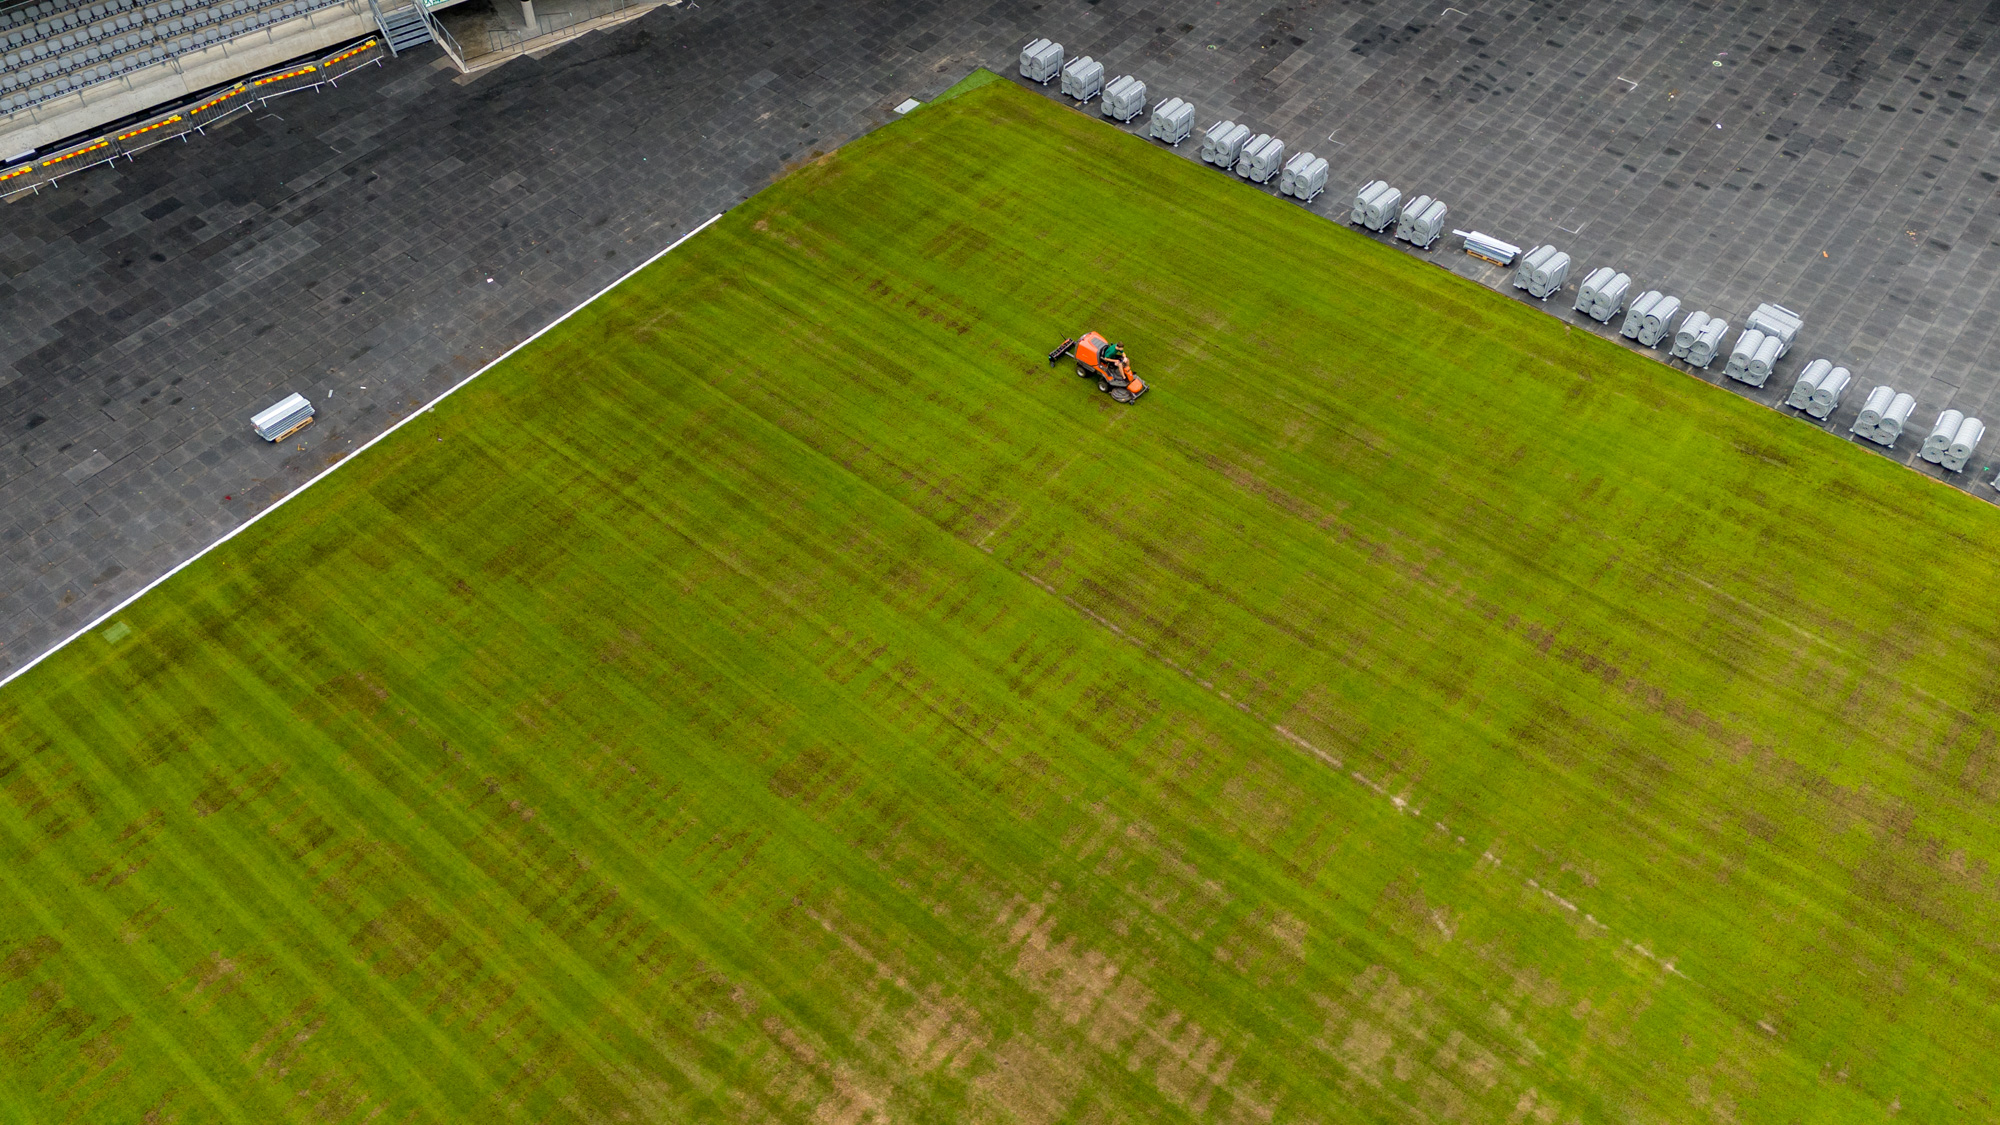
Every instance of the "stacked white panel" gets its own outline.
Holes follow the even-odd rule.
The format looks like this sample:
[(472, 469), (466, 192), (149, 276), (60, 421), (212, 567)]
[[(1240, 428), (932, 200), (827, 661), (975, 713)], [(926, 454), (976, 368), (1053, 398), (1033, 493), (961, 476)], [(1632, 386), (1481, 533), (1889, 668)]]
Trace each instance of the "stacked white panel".
[(1285, 146), (1282, 141), (1268, 134), (1259, 134), (1246, 143), (1234, 169), (1238, 176), (1255, 183), (1267, 183), (1281, 172), (1284, 163)]
[(1696, 340), (1712, 318), (1704, 311), (1696, 311), (1683, 320), (1680, 327), (1674, 335), (1670, 353), (1671, 358), (1687, 360)]
[(1232, 169), (1252, 133), (1248, 127), (1232, 121), (1222, 121), (1211, 127), (1205, 135), (1200, 157), (1206, 162), (1225, 169)]
[(1062, 69), (1061, 90), (1063, 94), (1085, 104), (1102, 92), (1104, 84), (1104, 67), (1091, 57), (1086, 55), (1070, 61)]
[(1598, 268), (1587, 275), (1580, 284), (1574, 307), (1575, 311), (1588, 313), (1596, 304), (1600, 288), (1610, 283), (1618, 272), (1608, 266)]
[(1637, 340), (1644, 326), (1646, 315), (1657, 303), (1664, 299), (1664, 295), (1658, 290), (1647, 290), (1632, 302), (1627, 311), (1619, 333), (1626, 338)]
[(1788, 407), (1803, 410), (1809, 406), (1813, 394), (1823, 378), (1833, 370), (1831, 362), (1823, 358), (1814, 360), (1808, 364), (1795, 381), (1785, 403)]
[(1420, 195), (1404, 206), (1396, 224), (1393, 238), (1427, 248), (1442, 234), (1446, 208), (1443, 203), (1427, 195)]
[(1687, 361), (1691, 367), (1706, 369), (1713, 361), (1729, 328), (1728, 323), (1718, 317), (1711, 317), (1696, 335), (1688, 350)]
[(1785, 354), (1796, 340), (1802, 321), (1798, 314), (1784, 307), (1766, 303), (1761, 303), (1746, 321), (1746, 328), (1756, 328), (1768, 337), (1775, 337), (1781, 340), (1780, 357)]
[(1328, 178), (1329, 165), (1327, 161), (1310, 152), (1301, 152), (1289, 160), (1280, 176), (1279, 187), (1280, 192), (1309, 203), (1323, 190)]
[(1762, 332), (1750, 327), (1740, 334), (1725, 365), (1725, 375), (1734, 380), (1746, 382), (1750, 381), (1749, 370), (1751, 361), (1759, 347), (1763, 344), (1765, 337)]
[(1836, 366), (1822, 377), (1814, 389), (1805, 410), (1811, 417), (1824, 421), (1838, 408), (1842, 394), (1852, 381), (1852, 373), (1845, 367)]
[(1571, 259), (1552, 245), (1545, 244), (1531, 251), (1521, 259), (1514, 278), (1514, 285), (1540, 300), (1544, 300), (1562, 288), (1568, 277)]
[(1893, 402), (1896, 393), (1890, 386), (1878, 385), (1870, 391), (1851, 429), (1852, 433), (1870, 440), (1879, 440), (1877, 433), (1883, 414)]
[[(1463, 249), (1468, 254), (1504, 267), (1512, 265), (1521, 253), (1520, 248), (1478, 231), (1467, 231), (1453, 230), (1453, 234), (1463, 239)], [(1516, 285), (1520, 287), (1517, 274)]]
[(1985, 430), (1983, 421), (1969, 416), (1961, 424), (1958, 432), (1942, 457), (1941, 463), (1948, 471), (1963, 472), (1982, 438)]
[(1750, 360), (1746, 382), (1753, 386), (1763, 387), (1773, 372), (1774, 366), (1783, 352), (1783, 340), (1777, 336), (1767, 335)]
[(268, 441), (276, 441), (303, 425), (314, 416), (314, 406), (300, 394), (294, 393), (253, 416), (252, 425), (258, 435)]
[(1124, 75), (1114, 80), (1104, 88), (1100, 102), (1100, 111), (1106, 117), (1128, 124), (1144, 111), (1147, 101), (1147, 86), (1131, 75)]
[(1680, 298), (1673, 296), (1666, 296), (1652, 306), (1645, 314), (1645, 321), (1637, 338), (1644, 347), (1657, 347), (1663, 340), (1671, 339), (1674, 317), (1678, 315), (1681, 305)]
[(1907, 393), (1897, 393), (1883, 412), (1876, 426), (1876, 441), (1885, 446), (1892, 446), (1900, 436), (1915, 405), (1915, 397)]
[(1956, 436), (1965, 416), (1961, 411), (1947, 409), (1940, 414), (1920, 449), (1919, 454), (1924, 460), (1933, 463), (1941, 463), (1944, 455)]
[(1194, 118), (1194, 106), (1178, 97), (1166, 99), (1153, 111), (1149, 131), (1151, 136), (1175, 147), (1192, 135)]
[(1024, 48), (1020, 56), (1020, 74), (1029, 80), (1045, 85), (1060, 73), (1064, 59), (1063, 46), (1046, 38), (1036, 38)]
[(1630, 275), (1618, 271), (1608, 282), (1599, 287), (1590, 309), (1585, 314), (1602, 323), (1609, 323), (1623, 308), (1632, 283)]
[(1358, 193), (1351, 214), (1351, 221), (1372, 231), (1381, 231), (1400, 216), (1402, 197), (1400, 190), (1390, 186), (1385, 181), (1377, 180), (1371, 182)]

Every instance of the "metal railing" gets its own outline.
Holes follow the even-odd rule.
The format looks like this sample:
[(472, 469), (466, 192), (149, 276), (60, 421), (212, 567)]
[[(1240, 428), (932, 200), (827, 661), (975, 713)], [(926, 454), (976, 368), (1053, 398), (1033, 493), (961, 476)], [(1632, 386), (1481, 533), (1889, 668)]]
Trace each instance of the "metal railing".
[(201, 98), (159, 110), (137, 122), (66, 144), (35, 159), (0, 167), (0, 199), (53, 184), (61, 178), (124, 156), (128, 158), (161, 142), (197, 132), (276, 96), (332, 84), (355, 69), (380, 61), (387, 45), (384, 37), (373, 34), (320, 57), (246, 77)]
[(485, 54), (494, 54), (521, 48), (540, 39), (551, 43), (590, 31), (581, 25), (622, 11), (657, 6), (663, 0), (612, 0), (594, 3), (570, 0), (578, 6), (566, 10), (546, 13), (536, 11), (536, 28), (518, 27), (487, 27), (484, 32), (486, 44)]
[(76, 108), (149, 86), (162, 73), (186, 74), (185, 60), (220, 50), (225, 56), (233, 49), (275, 41), (279, 32), (302, 20), (315, 27), (321, 18), (339, 18), (338, 13), (357, 6), (354, 0), (334, 0), (285, 21), (185, 51), (167, 54), (161, 59), (87, 84), (77, 85), (55, 96), (26, 104), (0, 114), (0, 128), (11, 128), (42, 123), (45, 119), (59, 119)]
[(455, 39), (430, 12), (423, 0), (415, 0), (413, 6), (435, 40), (447, 54), (461, 73), (467, 71), (465, 54)]
[(373, 17), (377, 28), (382, 32), (385, 40), (385, 45), (393, 57), (397, 53), (392, 43), (387, 43), (388, 30), (385, 22), (383, 13), (376, 0), (367, 0), (368, 6)]

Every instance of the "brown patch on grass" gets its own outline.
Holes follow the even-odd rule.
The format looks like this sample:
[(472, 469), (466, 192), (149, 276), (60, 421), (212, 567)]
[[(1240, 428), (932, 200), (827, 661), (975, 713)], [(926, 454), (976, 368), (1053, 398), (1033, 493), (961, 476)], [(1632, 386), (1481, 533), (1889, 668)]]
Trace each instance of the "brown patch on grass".
[(125, 944), (134, 944), (142, 938), (164, 917), (164, 913), (158, 901), (154, 901), (131, 915), (127, 918), (119, 934), (119, 940)]
[(393, 904), (379, 916), (365, 923), (349, 942), (354, 954), (379, 976), (392, 980), (408, 975), (445, 945), (450, 936), (448, 926), (432, 916), (418, 901), (406, 897)]
[(1183, 1109), (1196, 1114), (1205, 1112), (1214, 1093), (1224, 1087), (1237, 1058), (1233, 1055), (1224, 1055), (1222, 1041), (1191, 1021), (1183, 1022), (1183, 1016), (1176, 1010), (1156, 1022), (1146, 1038), (1127, 1060), (1127, 1068), (1135, 1068), (1153, 1060), (1156, 1088)]
[(140, 1118), (142, 1125), (173, 1125), (181, 1120), (181, 1114), (170, 1108), (179, 1093), (177, 1088), (168, 1088), (142, 1114)]
[(1422, 1107), (1434, 1120), (1493, 1119), (1521, 1084), (1492, 1051), (1444, 1015), (1422, 991), (1404, 985), (1390, 969), (1377, 964), (1353, 979), (1345, 997), (1315, 997), (1325, 1022), (1311, 1045), (1336, 1061), (1345, 1072), (1340, 1084), (1351, 1092), (1375, 1089), (1407, 1106)]
[(1261, 987), (1270, 987), (1290, 978), (1304, 959), (1304, 942), (1309, 929), (1304, 922), (1288, 913), (1266, 906), (1259, 908), (1230, 930), (1213, 952), (1216, 960), (1252, 978)]
[(1084, 1077), (1083, 1067), (1072, 1058), (1056, 1053), (1031, 1037), (1017, 1034), (999, 1047), (994, 1056), (993, 1069), (977, 1077), (971, 1084), (978, 1095), (990, 1103), (980, 1118), (992, 1121), (991, 1111), (999, 1111), (999, 1120), (1017, 1122), (1023, 1125), (1049, 1125), (1063, 1118)]
[(919, 995), (894, 1037), (895, 1045), (906, 1065), (920, 1075), (944, 1068), (954, 1073), (962, 1072), (974, 1057), (985, 1048), (989, 1040), (979, 1013), (959, 998), (946, 996), (940, 986), (932, 984)]
[[(651, 650), (640, 634), (631, 628), (621, 628), (617, 639), (608, 642), (599, 649), (597, 656), (599, 662), (605, 664), (616, 664), (635, 654), (643, 654)], [(458, 585), (465, 587), (462, 579)]]
[(122, 1047), (118, 1041), (118, 1036), (128, 1028), (134, 1020), (128, 1015), (120, 1015), (103, 1031), (79, 1046), (79, 1052), (85, 1065), (94, 1071), (101, 1071), (116, 1063), (123, 1053)]
[(1074, 1026), (1092, 1011), (1114, 982), (1120, 969), (1096, 950), (1079, 949), (1076, 934), (1052, 942), (1055, 921), (1042, 904), (1031, 904), (1009, 931), (1008, 943), (1018, 949), (1012, 973), (1048, 1001), (1064, 1024)]
[(1154, 992), (1135, 976), (1123, 975), (1097, 1008), (1085, 1029), (1086, 1040), (1101, 1050), (1120, 1055), (1126, 1046), (1146, 1030), (1147, 1012), (1157, 1000)]
[(233, 779), (221, 770), (212, 770), (205, 776), (202, 786), (190, 803), (191, 810), (197, 818), (205, 818), (222, 811), (237, 803), (262, 797), (279, 783), (284, 768), (282, 763), (272, 763), (260, 768), (241, 767)]
[(4, 959), (0, 959), (0, 982), (10, 982), (22, 979), (63, 948), (52, 936), (40, 935), (10, 950)]
[(292, 1062), (305, 1045), (327, 1023), (327, 1017), (318, 1011), (318, 1000), (310, 997), (299, 1002), (285, 1017), (269, 1026), (242, 1056), (244, 1064), (258, 1064), (260, 1070), (277, 1077), (283, 1077), (290, 1073)]
[(1289, 797), (1297, 791), (1272, 769), (1256, 759), (1248, 759), (1244, 772), (1231, 777), (1224, 783), (1222, 795), (1229, 812), (1226, 823), (1259, 850), (1267, 853), (1271, 852), (1271, 841), (1283, 834), (1291, 827), (1295, 810)]
[(1008, 946), (1017, 950), (1012, 974), (1045, 1000), (1049, 1014), (1063, 1026), (1081, 1027), (1086, 1042), (1111, 1055), (1132, 1072), (1151, 1070), (1156, 1088), (1180, 1107), (1198, 1114), (1206, 1109), (1214, 1093), (1225, 1088), (1236, 1059), (1219, 1037), (1209, 1034), (1176, 1010), (1155, 1015), (1156, 994), (1144, 983), (1122, 973), (1122, 967), (1097, 950), (1082, 948), (1076, 934), (1054, 939), (1055, 920), (1044, 903), (1027, 904), (1016, 918), (1012, 906), (1001, 916)]
[(1397, 878), (1383, 888), (1375, 916), (1401, 937), (1428, 953), (1434, 953), (1456, 936), (1459, 916), (1449, 906), (1428, 897), (1414, 879)]
[(239, 971), (239, 965), (235, 960), (226, 958), (219, 952), (212, 956), (196, 973), (197, 980), (189, 995), (199, 995), (210, 987), (235, 976)]

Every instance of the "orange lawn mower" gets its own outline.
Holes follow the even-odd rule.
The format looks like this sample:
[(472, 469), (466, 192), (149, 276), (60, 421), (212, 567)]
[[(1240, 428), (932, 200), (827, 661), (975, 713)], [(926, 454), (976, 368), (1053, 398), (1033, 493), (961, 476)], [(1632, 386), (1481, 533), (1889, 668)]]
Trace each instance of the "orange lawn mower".
[(1110, 394), (1115, 401), (1129, 404), (1144, 394), (1150, 387), (1133, 372), (1128, 356), (1120, 345), (1109, 342), (1097, 332), (1088, 332), (1079, 339), (1066, 339), (1047, 357), (1051, 368), (1066, 355), (1075, 356), (1077, 375), (1087, 378), (1093, 376), (1097, 378), (1099, 390)]

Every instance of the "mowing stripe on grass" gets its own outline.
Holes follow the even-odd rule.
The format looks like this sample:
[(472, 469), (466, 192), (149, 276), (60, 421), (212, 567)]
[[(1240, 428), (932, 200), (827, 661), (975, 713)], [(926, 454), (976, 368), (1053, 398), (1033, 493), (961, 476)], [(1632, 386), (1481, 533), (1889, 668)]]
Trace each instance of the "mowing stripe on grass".
[[(71, 644), (0, 699), (0, 1118), (278, 1121), (838, 1121), (1819, 1120), (1990, 1118), (2000, 929), (2000, 519), (1875, 458), (1004, 82), (987, 81), (795, 170), (328, 483), (130, 607), (124, 642)], [(1094, 327), (1127, 345), (1156, 393), (1126, 408), (1042, 357), (1060, 337)]]

